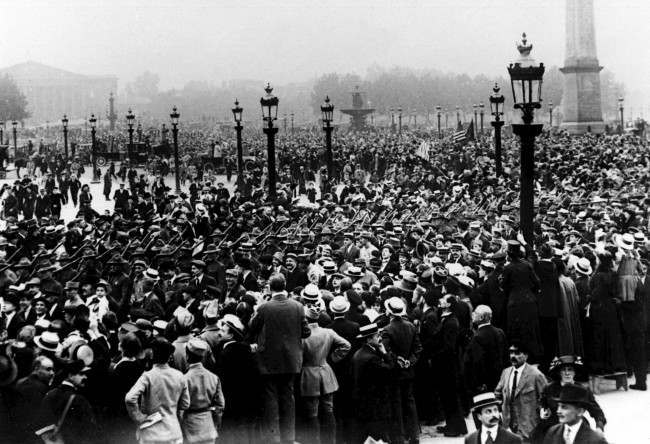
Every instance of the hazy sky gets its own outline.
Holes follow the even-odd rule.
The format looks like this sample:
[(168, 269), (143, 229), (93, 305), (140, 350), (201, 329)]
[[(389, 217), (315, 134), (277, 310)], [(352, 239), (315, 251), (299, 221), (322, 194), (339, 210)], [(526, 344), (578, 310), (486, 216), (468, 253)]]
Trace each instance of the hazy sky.
[[(75, 0), (51, 1), (19, 0), (0, 0), (3, 13), (0, 28), (0, 67), (31, 60), (85, 74), (116, 74), (122, 87), (142, 71), (149, 70), (160, 74), (162, 87), (181, 86), (188, 80), (204, 80), (214, 82), (236, 78), (258, 79), (281, 83), (309, 78), (331, 71), (364, 73), (373, 64), (388, 67), (396, 65), (467, 73), (506, 74), (505, 65), (516, 56), (514, 43), (525, 30), (535, 46), (533, 56), (549, 65), (563, 65), (565, 0), (334, 0), (322, 1), (300, 0), (242, 0), (238, 1), (206, 0), (101, 0), (93, 2)], [(595, 0), (597, 46), (600, 63), (611, 70), (633, 90), (650, 91), (650, 60), (648, 46), (650, 34), (650, 0)]]

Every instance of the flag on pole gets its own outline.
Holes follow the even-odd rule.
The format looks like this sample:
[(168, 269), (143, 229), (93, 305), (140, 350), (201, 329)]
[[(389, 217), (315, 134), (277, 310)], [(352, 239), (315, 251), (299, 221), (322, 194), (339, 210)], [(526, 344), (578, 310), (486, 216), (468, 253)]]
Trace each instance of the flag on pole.
[(418, 149), (416, 151), (416, 155), (417, 155), (428, 162), (430, 158), (430, 143), (425, 141), (423, 141), (420, 145)]
[(458, 131), (453, 134), (452, 139), (454, 143), (458, 143), (463, 145), (469, 141), (474, 139), (474, 121), (472, 120), (468, 126), (467, 129)]

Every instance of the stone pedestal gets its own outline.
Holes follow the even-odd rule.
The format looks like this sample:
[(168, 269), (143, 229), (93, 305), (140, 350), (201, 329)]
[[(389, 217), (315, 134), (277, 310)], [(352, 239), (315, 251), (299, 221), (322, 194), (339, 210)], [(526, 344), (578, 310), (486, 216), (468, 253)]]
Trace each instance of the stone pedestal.
[(602, 116), (601, 89), (599, 73), (603, 69), (599, 65), (596, 53), (593, 11), (593, 0), (566, 0), (566, 51), (564, 67), (560, 69), (564, 76), (564, 85), (562, 103), (563, 121), (560, 128), (574, 134), (583, 134), (589, 131), (593, 133), (604, 133), (605, 127)]

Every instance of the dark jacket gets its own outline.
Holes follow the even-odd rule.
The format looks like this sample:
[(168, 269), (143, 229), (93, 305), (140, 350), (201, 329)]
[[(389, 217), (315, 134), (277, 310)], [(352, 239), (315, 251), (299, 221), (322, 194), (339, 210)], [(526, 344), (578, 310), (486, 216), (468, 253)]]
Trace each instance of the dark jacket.
[(98, 442), (100, 434), (96, 420), (91, 406), (85, 397), (79, 393), (70, 385), (63, 383), (60, 386), (49, 391), (43, 400), (42, 406), (44, 423), (42, 425), (56, 424), (61, 416), (70, 396), (75, 395), (75, 397), (68, 412), (61, 430), (61, 436), (65, 442), (84, 444), (90, 444)]
[(402, 317), (392, 317), (389, 324), (385, 327), (382, 333), (382, 341), (389, 355), (396, 361), (398, 357), (408, 360), (411, 366), (403, 369), (396, 366), (397, 376), (401, 379), (410, 379), (414, 377), (415, 370), (415, 366), (420, 356), (422, 349), (417, 332), (417, 329), (414, 324)]
[[(496, 440), (494, 440), (494, 444), (522, 444), (522, 438), (514, 434), (502, 427), (498, 427), (498, 431), (496, 436)], [(480, 427), (478, 430), (465, 437), (465, 444), (482, 444), (481, 439), (481, 432)]]
[(296, 374), (301, 371), (303, 355), (302, 339), (308, 337), (311, 333), (304, 315), (304, 308), (302, 304), (287, 297), (286, 293), (275, 293), (270, 301), (260, 306), (256, 314), (250, 322), (250, 336), (255, 338), (258, 346), (257, 359), (261, 374)]
[[(582, 423), (574, 440), (574, 443), (587, 444), (607, 444), (606, 439), (598, 432), (591, 429), (588, 423), (582, 419)], [(563, 435), (564, 429), (564, 424), (557, 424), (549, 429), (543, 442), (545, 444), (564, 444), (565, 442)]]
[(363, 344), (352, 358), (352, 381), (353, 387), (352, 396), (355, 415), (358, 420), (364, 422), (374, 422), (388, 426), (392, 418), (391, 406), (391, 398), (389, 390), (393, 376), (394, 363), (388, 354), (384, 354), (367, 344)]
[(538, 301), (539, 311), (539, 316), (553, 318), (562, 317), (562, 312), (560, 309), (560, 299), (561, 295), (557, 269), (554, 263), (550, 261), (538, 261), (534, 267), (535, 272), (539, 279), (540, 283), (540, 293)]
[(471, 395), (494, 390), (499, 381), (502, 370), (507, 366), (508, 360), (507, 347), (505, 333), (500, 329), (488, 324), (480, 327), (475, 333), (469, 343), (465, 353), (465, 373), (467, 385)]

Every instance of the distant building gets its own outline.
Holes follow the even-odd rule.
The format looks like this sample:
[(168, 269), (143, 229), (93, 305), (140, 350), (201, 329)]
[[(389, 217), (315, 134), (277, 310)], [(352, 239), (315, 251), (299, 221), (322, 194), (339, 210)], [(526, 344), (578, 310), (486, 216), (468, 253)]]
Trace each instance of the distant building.
[(14, 79), (22, 93), (26, 96), (28, 103), (28, 109), (31, 115), (29, 122), (37, 124), (49, 121), (59, 121), (65, 113), (70, 120), (88, 117), (92, 113), (101, 118), (106, 117), (108, 106), (108, 99), (111, 92), (115, 93), (117, 89), (117, 76), (91, 76), (74, 73), (34, 62), (26, 62), (5, 68), (0, 70), (0, 75), (8, 74)]

